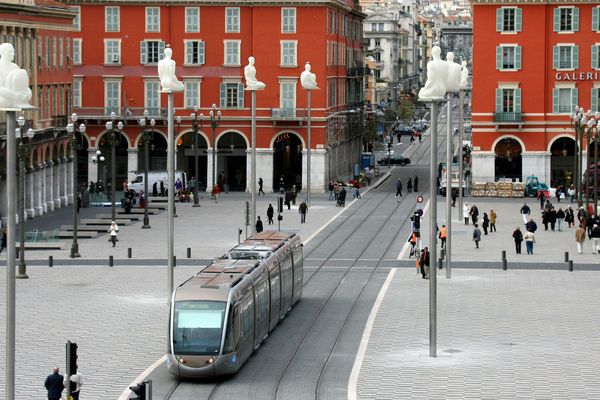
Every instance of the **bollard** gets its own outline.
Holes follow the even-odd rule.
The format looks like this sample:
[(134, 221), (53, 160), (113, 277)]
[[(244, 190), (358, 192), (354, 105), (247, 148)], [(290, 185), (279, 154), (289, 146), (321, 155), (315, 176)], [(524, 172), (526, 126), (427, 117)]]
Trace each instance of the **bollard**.
[(191, 248), (188, 247), (187, 250), (187, 258), (189, 259), (191, 258), (191, 254), (192, 254)]
[(569, 252), (564, 252), (564, 260), (565, 262), (569, 262)]
[(173, 259), (173, 267), (176, 267), (176, 257), (174, 254)]
[(132, 248), (129, 247), (127, 250), (127, 254), (128, 258), (130, 258), (131, 260), (132, 256)]
[(505, 261), (506, 259), (506, 250), (502, 250), (502, 260)]
[(442, 248), (440, 254), (440, 259), (443, 260), (445, 259), (446, 252), (445, 248)]
[(48, 259), (48, 263), (49, 267), (53, 267), (53, 256), (50, 255)]
[(573, 272), (573, 260), (569, 260), (568, 262), (569, 266), (569, 271), (572, 272)]
[(502, 269), (506, 271), (507, 269), (507, 261), (508, 260), (504, 259), (502, 261)]
[(114, 260), (112, 255), (110, 255), (109, 258), (109, 267), (113, 267), (114, 265)]
[(440, 271), (443, 267), (443, 259), (441, 258), (439, 259), (438, 260), (438, 269), (440, 269)]

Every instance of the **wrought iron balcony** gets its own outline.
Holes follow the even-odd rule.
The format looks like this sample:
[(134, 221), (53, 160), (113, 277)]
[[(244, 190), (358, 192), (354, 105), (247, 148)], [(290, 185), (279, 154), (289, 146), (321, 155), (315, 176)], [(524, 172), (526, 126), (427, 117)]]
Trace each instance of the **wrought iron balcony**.
[(494, 117), (494, 121), (497, 122), (522, 122), (522, 113), (518, 112), (503, 112), (499, 113), (495, 113)]

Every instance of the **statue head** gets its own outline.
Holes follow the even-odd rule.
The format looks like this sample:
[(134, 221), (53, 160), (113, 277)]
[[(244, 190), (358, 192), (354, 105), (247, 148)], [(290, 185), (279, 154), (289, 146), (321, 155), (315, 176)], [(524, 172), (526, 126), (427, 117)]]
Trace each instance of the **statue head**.
[(452, 52), (448, 52), (446, 56), (446, 60), (449, 62), (453, 62), (454, 58), (454, 53)]
[(467, 66), (467, 61), (462, 61), (461, 66), (463, 67), (461, 68), (466, 68)]
[(0, 56), (5, 57), (9, 59), (9, 61), (13, 61), (14, 57), (14, 48), (12, 44), (10, 43), (4, 43), (0, 45)]
[(172, 49), (170, 47), (166, 47), (164, 51), (165, 58), (171, 58), (172, 56)]
[(255, 61), (255, 58), (252, 56), (251, 55), (248, 59), (249, 66), (250, 65), (254, 65)]
[(307, 71), (311, 71), (311, 66), (309, 62), (306, 62), (305, 66), (305, 70)]
[(434, 46), (432, 49), (432, 55), (433, 59), (439, 59), (441, 54), (441, 48), (438, 46)]

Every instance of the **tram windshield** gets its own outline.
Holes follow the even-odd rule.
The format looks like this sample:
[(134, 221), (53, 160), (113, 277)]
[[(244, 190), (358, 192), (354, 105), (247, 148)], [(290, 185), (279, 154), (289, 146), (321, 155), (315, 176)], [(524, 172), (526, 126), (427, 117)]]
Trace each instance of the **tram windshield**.
[(173, 325), (174, 354), (201, 355), (214, 355), (219, 353), (220, 347), (226, 306), (226, 302), (208, 301), (180, 301), (175, 303), (175, 311)]

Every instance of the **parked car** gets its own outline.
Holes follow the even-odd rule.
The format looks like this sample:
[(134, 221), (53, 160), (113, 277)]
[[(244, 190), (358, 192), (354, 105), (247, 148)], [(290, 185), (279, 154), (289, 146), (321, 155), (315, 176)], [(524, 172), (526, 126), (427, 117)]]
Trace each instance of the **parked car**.
[(409, 135), (409, 136), (414, 134), (414, 129), (411, 127), (405, 126), (403, 127), (396, 127), (394, 130), (394, 134), (398, 136), (405, 135)]
[(396, 165), (403, 165), (401, 166), (407, 165), (411, 163), (410, 159), (405, 157), (399, 156), (395, 156), (387, 157), (389, 156), (385, 156), (376, 162), (380, 165), (387, 165), (388, 163), (388, 158), (389, 160), (389, 164)]
[(428, 129), (428, 125), (425, 120), (420, 120), (413, 124), (412, 128), (416, 131), (422, 132)]

